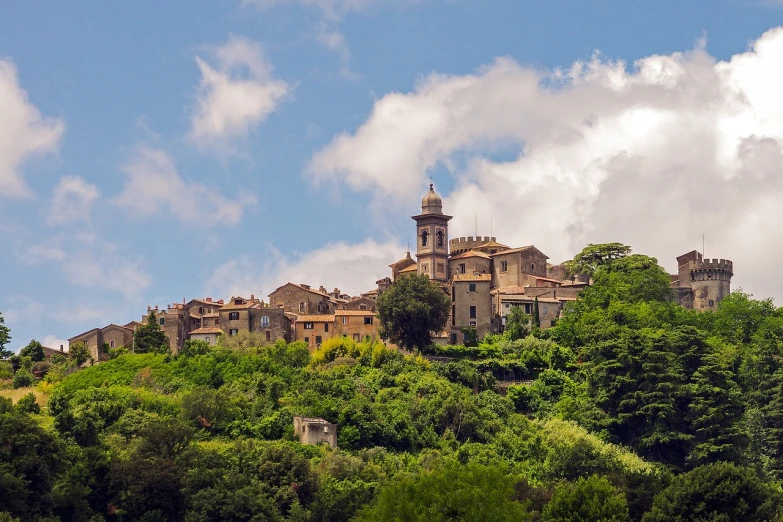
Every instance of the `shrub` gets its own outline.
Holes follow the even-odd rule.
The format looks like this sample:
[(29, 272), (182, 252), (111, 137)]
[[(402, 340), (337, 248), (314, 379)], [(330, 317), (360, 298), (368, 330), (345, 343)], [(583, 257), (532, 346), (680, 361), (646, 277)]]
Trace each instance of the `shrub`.
[(31, 386), (34, 381), (33, 375), (28, 372), (24, 370), (20, 370), (16, 372), (13, 378), (13, 388), (16, 389)]
[(7, 397), (0, 396), (0, 414), (8, 413), (8, 412), (12, 411), (13, 407), (13, 404), (11, 399)]
[(53, 365), (51, 363), (44, 361), (35, 362), (32, 366), (31, 371), (38, 379), (42, 378), (46, 375)]
[(0, 380), (7, 379), (11, 379), (13, 376), (13, 365), (9, 362), (0, 362)]
[(22, 413), (40, 414), (40, 407), (37, 402), (34, 394), (30, 392), (18, 400), (16, 406), (16, 410)]

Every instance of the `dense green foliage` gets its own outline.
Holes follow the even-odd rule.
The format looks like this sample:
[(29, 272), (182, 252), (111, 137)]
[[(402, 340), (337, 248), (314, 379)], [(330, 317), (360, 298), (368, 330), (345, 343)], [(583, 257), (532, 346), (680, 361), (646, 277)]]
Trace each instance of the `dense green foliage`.
[(6, 346), (10, 341), (12, 339), (10, 335), (10, 328), (4, 324), (4, 319), (1, 312), (0, 315), (0, 359), (4, 359), (8, 358), (14, 354), (11, 351), (6, 349)]
[[(715, 312), (695, 313), (672, 302), (666, 274), (654, 259), (612, 246), (594, 245), (597, 255), (589, 259), (593, 282), (552, 329), (542, 330), (517, 309), (503, 334), (488, 335), (474, 346), (423, 347), (439, 357), (406, 355), (377, 343), (359, 343), (343, 338), (330, 339), (312, 354), (302, 342), (255, 348), (253, 338), (214, 347), (189, 341), (182, 353), (115, 353), (110, 360), (78, 371), (72, 360), (53, 364), (42, 381), (29, 356), (19, 358), (14, 379), (31, 379), (53, 388), (43, 412), (29, 394), (15, 404), (0, 399), (0, 514), (27, 520), (292, 520), (301, 521), (378, 520), (683, 521), (780, 521), (783, 507), (783, 310), (738, 291), (726, 298)], [(338, 425), (338, 448), (301, 445), (293, 432), (293, 416), (321, 417)]]
[(134, 337), (134, 353), (166, 353), (169, 349), (169, 341), (159, 324), (157, 317), (154, 311), (150, 311), (146, 323), (135, 330)]
[(383, 339), (410, 350), (427, 348), (431, 343), (432, 335), (438, 333), (445, 327), (451, 307), (451, 301), (449, 297), (438, 284), (425, 275), (413, 274), (398, 278), (378, 299), (377, 308), (380, 321), (380, 334)]

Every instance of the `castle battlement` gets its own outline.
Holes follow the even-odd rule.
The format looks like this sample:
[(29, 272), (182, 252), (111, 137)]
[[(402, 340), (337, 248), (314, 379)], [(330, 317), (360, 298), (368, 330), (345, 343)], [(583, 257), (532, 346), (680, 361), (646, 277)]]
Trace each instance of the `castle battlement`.
[(457, 254), (473, 250), (487, 243), (496, 241), (496, 237), (486, 236), (469, 236), (463, 237), (454, 238), (449, 240), (449, 249), (452, 254)]
[(731, 260), (721, 259), (704, 259), (706, 260), (701, 260), (694, 263), (693, 271), (709, 270), (718, 271), (725, 271), (733, 274), (733, 263)]

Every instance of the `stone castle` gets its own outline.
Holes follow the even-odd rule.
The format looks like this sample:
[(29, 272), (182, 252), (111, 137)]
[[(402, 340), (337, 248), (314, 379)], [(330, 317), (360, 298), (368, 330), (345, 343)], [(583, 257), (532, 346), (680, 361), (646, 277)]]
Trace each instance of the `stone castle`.
[[(252, 295), (248, 298), (234, 297), (226, 301), (207, 298), (172, 304), (163, 309), (149, 307), (139, 321), (93, 329), (73, 337), (68, 342), (86, 342), (96, 362), (105, 350), (122, 346), (132, 349), (134, 332), (152, 313), (169, 339), (171, 352), (177, 353), (188, 338), (215, 344), (220, 335), (231, 337), (244, 333), (255, 334), (254, 342), (304, 341), (312, 350), (333, 336), (346, 337), (358, 341), (379, 339), (375, 300), (397, 279), (415, 273), (425, 275), (440, 284), (451, 297), (452, 309), (447, 327), (435, 336), (435, 341), (444, 344), (464, 343), (468, 332), (475, 328), (478, 337), (503, 331), (508, 313), (517, 305), (530, 315), (537, 301), (541, 328), (553, 326), (565, 304), (576, 299), (580, 291), (590, 284), (589, 277), (568, 277), (562, 266), (549, 264), (548, 257), (534, 245), (513, 248), (498, 242), (495, 237), (464, 237), (449, 239), (448, 225), (452, 217), (443, 213), (441, 200), (431, 184), (421, 203), (421, 212), (413, 217), (416, 228), (416, 247), (415, 260), (408, 251), (404, 257), (390, 265), (390, 276), (377, 280), (375, 288), (359, 296), (346, 295), (336, 288), (332, 291), (289, 282), (270, 293), (268, 304)], [(724, 259), (703, 259), (702, 254), (694, 250), (678, 257), (678, 273), (670, 276), (673, 294), (684, 307), (699, 310), (714, 310), (719, 302), (729, 294), (734, 263)]]

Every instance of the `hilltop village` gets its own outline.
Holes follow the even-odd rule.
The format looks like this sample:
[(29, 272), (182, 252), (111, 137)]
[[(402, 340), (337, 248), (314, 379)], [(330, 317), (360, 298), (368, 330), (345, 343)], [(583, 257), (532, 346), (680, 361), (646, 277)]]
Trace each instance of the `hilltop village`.
[[(424, 274), (437, 283), (451, 296), (452, 309), (446, 328), (435, 336), (435, 342), (442, 344), (459, 344), (465, 341), (464, 329), (474, 327), (479, 339), (489, 333), (502, 332), (509, 312), (516, 305), (530, 315), (537, 300), (541, 328), (553, 326), (566, 303), (576, 299), (580, 291), (590, 284), (589, 276), (568, 276), (563, 266), (548, 263), (548, 256), (534, 245), (513, 247), (497, 242), (495, 237), (462, 237), (449, 239), (448, 225), (452, 217), (443, 213), (441, 200), (431, 184), (421, 203), (421, 213), (412, 217), (416, 225), (416, 259), (408, 252), (399, 260), (390, 265), (390, 276), (376, 281), (376, 287), (358, 296), (346, 295), (336, 288), (331, 292), (322, 286), (315, 288), (306, 284), (289, 282), (271, 292), (266, 302), (254, 295), (216, 300), (210, 297), (171, 304), (165, 308), (149, 307), (140, 320), (121, 325), (112, 324), (84, 332), (69, 339), (69, 345), (78, 342), (86, 343), (94, 359), (99, 360), (99, 347), (132, 347), (134, 332), (152, 313), (169, 340), (171, 352), (178, 353), (188, 339), (201, 340), (214, 345), (220, 335), (235, 336), (243, 332), (256, 333), (266, 344), (278, 341), (304, 341), (312, 349), (334, 336), (345, 336), (357, 341), (378, 339), (378, 325), (375, 300), (397, 279), (413, 274)], [(729, 292), (734, 263), (723, 259), (703, 259), (702, 254), (695, 250), (677, 257), (678, 273), (670, 275), (673, 294), (685, 308), (711, 311)]]

